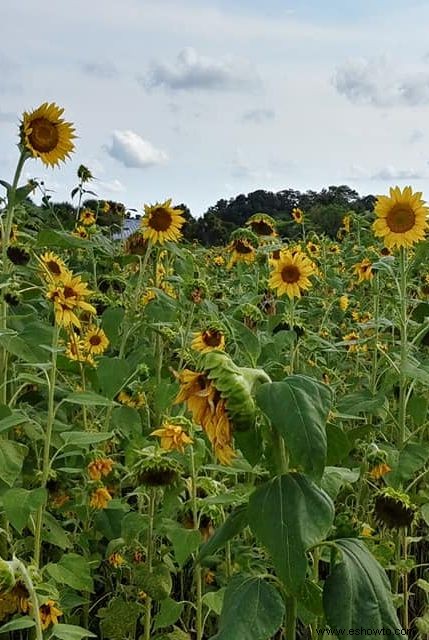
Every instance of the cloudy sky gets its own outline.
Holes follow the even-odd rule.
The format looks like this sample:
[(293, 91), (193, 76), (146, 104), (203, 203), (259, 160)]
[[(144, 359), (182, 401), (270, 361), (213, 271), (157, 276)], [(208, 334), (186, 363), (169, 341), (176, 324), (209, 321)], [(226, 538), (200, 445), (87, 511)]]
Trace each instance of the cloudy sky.
[(349, 184), (362, 193), (383, 193), (391, 184), (411, 184), (429, 196), (429, 43), (427, 36), (429, 1), (423, 0), (98, 0), (1, 0), (0, 81), (0, 178), (10, 179), (17, 159), (17, 127), (21, 113), (49, 100), (64, 106), (67, 119), (75, 123), (78, 138), (73, 158), (60, 169), (44, 171), (40, 161), (27, 162), (27, 177), (42, 178), (56, 200), (69, 199), (79, 163), (87, 165), (98, 178), (93, 187), (100, 197), (121, 201), (134, 209), (172, 196), (174, 203), (186, 202), (197, 217), (219, 199), (259, 189), (317, 189), (334, 184)]

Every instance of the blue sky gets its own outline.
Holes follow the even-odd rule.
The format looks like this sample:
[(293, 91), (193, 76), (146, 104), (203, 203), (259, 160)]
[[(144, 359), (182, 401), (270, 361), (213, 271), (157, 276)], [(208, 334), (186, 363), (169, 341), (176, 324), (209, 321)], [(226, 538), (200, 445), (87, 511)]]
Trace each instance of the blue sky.
[(72, 3), (49, 0), (2, 0), (2, 39), (0, 47), (0, 178), (10, 179), (17, 159), (17, 126), (22, 112), (52, 100), (64, 107), (66, 117), (75, 123), (77, 133), (76, 154), (60, 169), (46, 171), (37, 160), (26, 164), (26, 177), (42, 178), (56, 200), (68, 199), (79, 163), (85, 163), (98, 178), (94, 188), (101, 198), (118, 199), (134, 209), (172, 196), (174, 202), (186, 202), (197, 217), (218, 199), (258, 189), (317, 189), (334, 184), (349, 184), (361, 193), (384, 193), (391, 184), (410, 184), (425, 192), (429, 177), (429, 45), (425, 36), (429, 19), (429, 3), (423, 0), (344, 0), (340, 1), (230, 0), (76, 0)]

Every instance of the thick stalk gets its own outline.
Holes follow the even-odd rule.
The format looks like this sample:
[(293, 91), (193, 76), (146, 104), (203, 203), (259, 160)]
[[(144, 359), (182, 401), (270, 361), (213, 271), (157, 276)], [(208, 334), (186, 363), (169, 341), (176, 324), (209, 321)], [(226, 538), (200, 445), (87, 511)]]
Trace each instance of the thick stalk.
[(406, 440), (406, 435), (407, 387), (406, 389), (407, 380), (405, 371), (408, 354), (408, 328), (407, 305), (407, 255), (405, 247), (401, 247), (400, 252), (400, 278), (399, 282), (400, 298), (400, 307), (399, 311), (400, 317), (400, 361), (399, 384), (399, 411), (398, 422), (399, 426), (398, 439), (398, 446), (401, 450)]
[[(194, 576), (196, 587), (196, 640), (202, 640), (203, 634), (202, 600), (202, 576), (201, 565), (197, 563), (194, 570)], [(191, 493), (193, 524), (194, 530), (199, 531), (199, 521), (197, 503), (197, 481), (194, 452), (193, 447), (191, 447), (191, 483), (192, 481)]]
[[(150, 573), (152, 571), (153, 555), (154, 546), (153, 545), (154, 520), (155, 516), (156, 498), (156, 488), (151, 487), (149, 497), (149, 522), (147, 542), (146, 564)], [(151, 636), (151, 630), (152, 598), (148, 595), (146, 599), (145, 606), (144, 631), (143, 640), (150, 640)]]
[(33, 616), (35, 623), (36, 640), (43, 640), (43, 634), (39, 611), (39, 606), (34, 586), (26, 567), (18, 558), (14, 557), (11, 564), (12, 569), (15, 574), (19, 574), (29, 594), (31, 603)]
[[(48, 411), (44, 447), (42, 469), (41, 487), (46, 488), (47, 482), (49, 477), (50, 465), (50, 452), (52, 435), (55, 413), (54, 409), (56, 374), (56, 368), (58, 348), (59, 327), (55, 324), (52, 345), (52, 356), (51, 367), (49, 375), (48, 400)], [(43, 517), (46, 504), (42, 504), (37, 512), (36, 519), (34, 541), (34, 565), (39, 569), (41, 553), (41, 537)]]
[(378, 342), (378, 333), (379, 329), (378, 325), (379, 321), (379, 276), (378, 271), (375, 275), (373, 282), (373, 317), (375, 328), (374, 342), (373, 347), (372, 362), (371, 379), (370, 384), (371, 392), (374, 396), (376, 394), (377, 380), (378, 352), (377, 346)]

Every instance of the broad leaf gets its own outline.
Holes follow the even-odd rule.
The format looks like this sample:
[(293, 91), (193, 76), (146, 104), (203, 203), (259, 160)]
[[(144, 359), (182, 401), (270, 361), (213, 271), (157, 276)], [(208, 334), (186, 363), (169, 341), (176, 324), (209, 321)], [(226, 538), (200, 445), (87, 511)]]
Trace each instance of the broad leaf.
[(232, 512), (221, 526), (215, 530), (214, 534), (201, 548), (197, 560), (200, 561), (216, 552), (218, 550), (224, 547), (227, 542), (243, 530), (248, 523), (247, 509), (247, 505), (243, 505), (238, 507)]
[(269, 551), (278, 574), (289, 592), (297, 594), (305, 580), (307, 569), (306, 550), (324, 539), (333, 523), (334, 513), (334, 506), (329, 496), (306, 476), (295, 473), (290, 473), (275, 478), (258, 488), (250, 497), (248, 509), (249, 525), (260, 541)]
[(47, 493), (44, 488), (38, 488), (30, 491), (22, 488), (14, 488), (5, 492), (2, 497), (3, 505), (6, 515), (11, 524), (20, 532), (21, 532), (26, 525), (30, 514), (34, 512), (45, 503)]
[(256, 399), (263, 412), (269, 417), (273, 426), (279, 431), (286, 443), (294, 466), (300, 466), (305, 472), (316, 480), (320, 480), (326, 463), (327, 449), (326, 421), (332, 402), (332, 395), (330, 389), (325, 385), (306, 376), (300, 375), (295, 375), (287, 378), (283, 381), (261, 385), (256, 395)]
[(368, 550), (361, 540), (354, 539), (339, 539), (334, 542), (341, 552), (341, 560), (334, 566), (325, 582), (323, 597), (324, 608), (327, 621), (331, 628), (356, 628), (389, 629), (391, 635), (395, 635), (395, 630), (400, 629), (400, 624), (393, 604), (389, 581), (385, 572)]
[(219, 623), (219, 632), (211, 640), (266, 640), (276, 633), (282, 623), (284, 615), (284, 604), (280, 595), (273, 585), (259, 578), (240, 575), (236, 575), (230, 581), (225, 592), (223, 605)]
[(28, 451), (26, 446), (17, 442), (2, 440), (0, 451), (0, 478), (8, 485), (12, 487), (19, 475), (20, 475), (23, 463)]

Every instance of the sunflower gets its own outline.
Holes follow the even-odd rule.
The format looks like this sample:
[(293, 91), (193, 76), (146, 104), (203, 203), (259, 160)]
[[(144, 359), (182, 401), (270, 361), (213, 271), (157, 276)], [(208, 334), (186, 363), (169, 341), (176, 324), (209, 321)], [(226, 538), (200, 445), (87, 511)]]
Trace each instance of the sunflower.
[(76, 276), (69, 271), (60, 282), (51, 283), (48, 288), (47, 296), (54, 304), (55, 319), (58, 325), (66, 327), (72, 325), (80, 328), (80, 321), (75, 312), (78, 310), (86, 311), (92, 314), (96, 314), (96, 310), (92, 305), (85, 301), (85, 298), (92, 294), (88, 287), (87, 283), (83, 282), (80, 276)]
[(345, 312), (347, 309), (349, 305), (349, 299), (347, 295), (341, 295), (339, 299), (339, 305), (341, 310)]
[(170, 199), (162, 203), (157, 203), (154, 205), (144, 205), (145, 215), (141, 222), (143, 230), (143, 237), (155, 244), (164, 244), (165, 241), (177, 242), (181, 236), (181, 228), (186, 221), (182, 216), (183, 210), (173, 208), (171, 205), (172, 200)]
[(146, 398), (144, 392), (140, 391), (132, 391), (130, 392), (124, 389), (120, 391), (116, 399), (119, 402), (125, 406), (127, 406), (138, 409), (143, 408), (146, 404)]
[(34, 157), (40, 158), (45, 165), (54, 167), (61, 161), (65, 161), (74, 150), (74, 144), (72, 141), (75, 137), (73, 125), (61, 119), (64, 109), (59, 108), (55, 103), (45, 103), (32, 112), (24, 112), (20, 128), (21, 145)]
[(351, 216), (349, 215), (345, 215), (342, 220), (342, 225), (345, 232), (348, 233), (350, 232), (351, 218)]
[(292, 253), (288, 250), (282, 252), (280, 259), (276, 262), (272, 264), (272, 269), (269, 280), (269, 287), (277, 291), (277, 295), (280, 296), (287, 294), (289, 298), (300, 297), (302, 292), (310, 288), (311, 284), (309, 277), (315, 275), (316, 271), (314, 265), (307, 256), (300, 252)]
[(369, 471), (369, 475), (373, 480), (377, 480), (381, 478), (392, 470), (390, 466), (386, 463), (385, 464), (384, 462), (379, 464), (374, 467)]
[(416, 509), (415, 505), (411, 503), (410, 497), (405, 493), (395, 490), (391, 486), (379, 492), (376, 497), (374, 507), (376, 519), (385, 526), (390, 529), (407, 527), (411, 525), (415, 517)]
[(231, 252), (231, 257), (228, 265), (228, 269), (238, 262), (251, 263), (255, 261), (256, 255), (256, 249), (258, 245), (258, 238), (256, 234), (249, 230), (245, 229), (236, 229), (231, 235), (231, 241), (227, 248), (227, 250)]
[(63, 616), (63, 612), (57, 608), (55, 600), (49, 599), (47, 602), (40, 606), (39, 610), (40, 614), (40, 618), (42, 629), (45, 630), (52, 624), (58, 624), (58, 618)]
[(358, 284), (364, 281), (368, 281), (372, 280), (373, 276), (372, 265), (369, 259), (366, 258), (359, 263), (355, 264), (353, 268), (354, 272), (358, 277)]
[(221, 330), (213, 327), (195, 334), (191, 345), (192, 349), (204, 353), (215, 349), (224, 350), (225, 346), (225, 337)]
[(82, 224), (86, 226), (90, 226), (94, 224), (96, 220), (95, 214), (89, 209), (85, 209), (85, 210), (81, 212), (80, 217), (79, 219)]
[(99, 355), (103, 353), (107, 348), (109, 344), (109, 341), (103, 329), (100, 328), (92, 324), (86, 331), (83, 340), (86, 348), (88, 352), (92, 355)]
[(296, 223), (301, 224), (303, 223), (304, 215), (303, 217), (303, 212), (300, 208), (296, 207), (292, 209), (292, 216), (294, 219)]
[(72, 233), (73, 236), (79, 237), (83, 239), (88, 239), (88, 233), (84, 226), (79, 225), (77, 226), (76, 226)]
[(96, 458), (89, 463), (87, 467), (88, 474), (91, 479), (95, 481), (100, 481), (102, 477), (108, 476), (111, 472), (115, 463), (112, 459), (108, 458)]
[(273, 237), (277, 235), (275, 228), (275, 220), (270, 216), (266, 214), (262, 213), (257, 213), (252, 216), (246, 221), (246, 226), (250, 227), (253, 233), (254, 233), (258, 236)]
[(189, 444), (193, 444), (193, 439), (185, 432), (182, 426), (171, 421), (162, 425), (162, 427), (153, 431), (150, 435), (159, 437), (161, 446), (166, 451), (176, 450), (184, 454), (184, 447)]
[(112, 497), (108, 490), (104, 487), (100, 487), (94, 491), (91, 495), (90, 502), (90, 506), (96, 509), (102, 510), (106, 508)]
[(96, 365), (92, 356), (92, 355), (88, 353), (84, 341), (72, 330), (69, 335), (69, 339), (66, 345), (65, 355), (69, 360), (85, 363), (92, 365)]
[(308, 251), (311, 255), (316, 256), (319, 254), (320, 250), (318, 245), (313, 242), (309, 241), (306, 246)]
[(51, 280), (56, 281), (62, 279), (65, 275), (70, 273), (65, 264), (63, 260), (54, 253), (55, 252), (50, 251), (45, 253), (40, 257), (40, 261), (47, 277)]
[(121, 566), (125, 563), (125, 560), (121, 554), (117, 552), (113, 552), (108, 558), (108, 563), (115, 568), (119, 568)]
[(214, 265), (219, 267), (224, 265), (225, 263), (225, 261), (223, 257), (219, 255), (213, 258), (213, 261)]
[(428, 211), (420, 191), (413, 194), (412, 188), (408, 186), (402, 190), (398, 186), (390, 189), (390, 196), (378, 196), (375, 208), (376, 219), (373, 225), (374, 234), (378, 237), (382, 237), (386, 247), (409, 247), (424, 239), (425, 232), (428, 227), (427, 219)]

